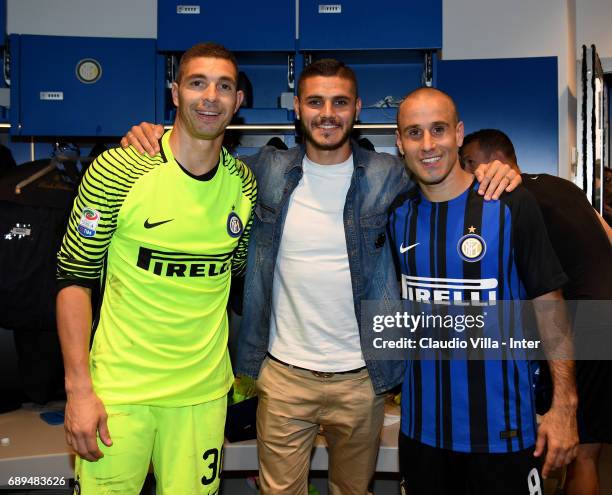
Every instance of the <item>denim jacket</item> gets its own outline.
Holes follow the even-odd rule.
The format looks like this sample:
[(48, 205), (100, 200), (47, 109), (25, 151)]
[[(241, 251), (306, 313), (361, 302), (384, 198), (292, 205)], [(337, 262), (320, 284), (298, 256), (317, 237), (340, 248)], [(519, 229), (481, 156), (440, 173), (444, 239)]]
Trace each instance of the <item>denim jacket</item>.
[[(401, 162), (391, 155), (368, 151), (352, 142), (354, 169), (344, 208), (344, 226), (351, 277), (355, 313), (359, 327), (362, 351), (376, 393), (382, 393), (400, 383), (403, 378), (404, 362), (373, 360), (368, 354), (374, 334), (370, 326), (361, 324), (361, 300), (394, 301), (399, 299), (399, 287), (392, 256), (387, 230), (387, 222), (390, 205), (397, 196), (412, 186)], [(305, 152), (303, 145), (283, 152), (267, 145), (256, 155), (242, 158), (255, 173), (258, 184), (258, 198), (251, 232), (244, 292), (243, 311), (237, 349), (236, 374), (257, 377), (268, 350), (273, 276), (290, 197), (302, 176), (302, 162)]]

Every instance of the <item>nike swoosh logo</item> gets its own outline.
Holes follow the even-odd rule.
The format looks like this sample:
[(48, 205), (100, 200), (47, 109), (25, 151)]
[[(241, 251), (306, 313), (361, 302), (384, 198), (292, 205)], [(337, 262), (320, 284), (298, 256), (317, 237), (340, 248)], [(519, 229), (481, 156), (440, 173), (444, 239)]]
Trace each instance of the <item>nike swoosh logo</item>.
[(147, 229), (153, 228), (172, 221), (175, 219), (171, 219), (158, 222), (151, 223), (150, 224), (149, 219), (146, 219), (144, 223), (144, 228)]
[(531, 180), (535, 180), (539, 178), (539, 174), (538, 176), (531, 176), (530, 178)]
[(412, 245), (405, 247), (403, 246), (403, 242), (399, 250), (400, 250), (400, 254), (403, 254), (413, 248), (420, 244), (418, 243), (416, 243)]

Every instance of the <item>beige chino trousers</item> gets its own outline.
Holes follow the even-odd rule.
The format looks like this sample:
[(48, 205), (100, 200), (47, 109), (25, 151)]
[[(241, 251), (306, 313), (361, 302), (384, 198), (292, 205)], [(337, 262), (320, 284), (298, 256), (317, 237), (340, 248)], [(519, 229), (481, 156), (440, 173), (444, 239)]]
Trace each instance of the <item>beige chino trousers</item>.
[(260, 486), (262, 495), (307, 495), (310, 459), (315, 439), (320, 427), (326, 439), (329, 451), (328, 483), (330, 495), (366, 495), (368, 485), (374, 473), (384, 415), (384, 396), (375, 396), (370, 378), (366, 369), (354, 373), (336, 374), (330, 377), (318, 377), (309, 371), (297, 369), (266, 358), (263, 364), (257, 383), (259, 402), (257, 413), (257, 439), (260, 473)]

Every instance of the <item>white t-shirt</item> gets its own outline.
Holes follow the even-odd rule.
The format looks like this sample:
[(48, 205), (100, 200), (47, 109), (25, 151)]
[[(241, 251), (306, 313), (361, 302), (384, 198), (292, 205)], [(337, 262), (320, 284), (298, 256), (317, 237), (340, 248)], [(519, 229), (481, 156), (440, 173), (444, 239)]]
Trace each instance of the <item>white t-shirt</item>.
[(313, 370), (334, 372), (351, 370), (365, 366), (361, 350), (359, 332), (355, 313), (343, 218), (344, 207), (354, 168), (352, 155), (346, 162), (334, 165), (319, 165), (303, 157), (303, 177), (291, 195), (275, 267), (273, 280), (269, 351), (274, 357), (293, 365)]

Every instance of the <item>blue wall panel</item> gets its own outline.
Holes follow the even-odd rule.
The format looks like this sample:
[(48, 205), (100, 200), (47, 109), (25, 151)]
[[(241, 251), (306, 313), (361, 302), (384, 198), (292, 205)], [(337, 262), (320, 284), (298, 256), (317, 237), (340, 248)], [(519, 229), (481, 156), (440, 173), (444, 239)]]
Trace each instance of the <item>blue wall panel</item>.
[(439, 61), (437, 67), (437, 87), (451, 95), (456, 101), (460, 117), (465, 122), (466, 134), (484, 128), (498, 128), (505, 132), (514, 143), (519, 164), (525, 172), (558, 174), (558, 78), (557, 57), (539, 57), (535, 58)]
[[(4, 48), (6, 44), (7, 38), (6, 33), (7, 29), (6, 4), (6, 0), (0, 0), (0, 47)], [(0, 122), (4, 123), (8, 121), (8, 108), (3, 106), (0, 109)], [(5, 88), (8, 87), (2, 74), (0, 74), (0, 88)], [(1, 71), (3, 66), (2, 61), (2, 57), (0, 57), (0, 69)]]
[[(196, 43), (204, 41), (215, 41), (234, 51), (293, 51), (295, 47), (295, 0), (268, 0), (261, 2), (250, 0), (237, 0), (231, 4), (210, 0), (191, 0), (187, 2), (178, 0), (158, 0), (158, 50), (163, 51), (184, 51)], [(194, 6), (199, 8), (199, 13), (177, 13), (179, 7)]]
[[(17, 35), (11, 35), (12, 66), (11, 111), (11, 134), (39, 136), (121, 136), (135, 123), (155, 120), (155, 93), (156, 65), (155, 40), (142, 39), (93, 38)], [(77, 66), (83, 59), (94, 59), (101, 66), (101, 75), (97, 82), (85, 83), (77, 78)], [(61, 92), (62, 100), (42, 100), (41, 92)]]
[(4, 46), (6, 40), (7, 22), (6, 24), (7, 17), (6, 4), (6, 0), (0, 0), (0, 30), (1, 28), (0, 37), (0, 46)]
[(337, 0), (333, 2), (322, 2), (318, 0), (299, 0), (299, 49), (304, 51), (317, 50), (328, 50), (397, 49), (421, 49), (442, 47), (442, 0), (378, 0), (374, 2), (370, 0)]

